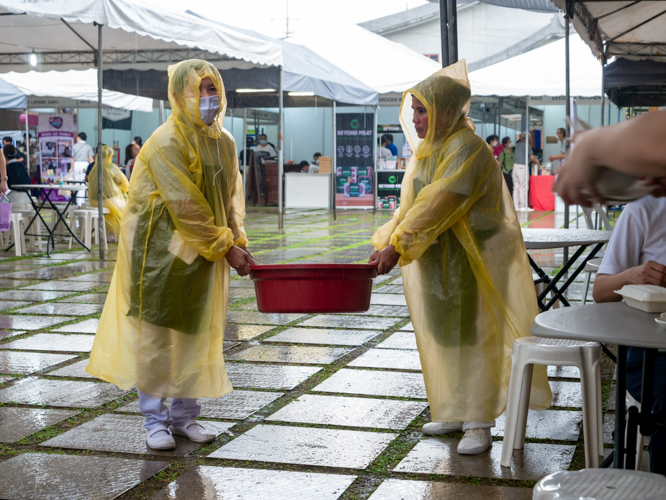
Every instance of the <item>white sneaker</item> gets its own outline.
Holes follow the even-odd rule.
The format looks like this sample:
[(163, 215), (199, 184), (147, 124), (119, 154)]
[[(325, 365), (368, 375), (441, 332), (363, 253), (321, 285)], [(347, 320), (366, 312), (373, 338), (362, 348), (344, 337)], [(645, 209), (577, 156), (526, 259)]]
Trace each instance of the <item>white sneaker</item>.
[(146, 440), (148, 447), (154, 450), (170, 450), (175, 448), (176, 444), (174, 438), (166, 427), (161, 426), (147, 431), (147, 436)]
[(463, 438), (460, 442), (457, 448), (458, 454), (467, 455), (481, 454), (490, 448), (492, 444), (492, 438), (490, 428), (482, 428), (480, 429), (470, 429), (466, 431)]
[(446, 422), (442, 423), (434, 422), (423, 425), (422, 430), (424, 434), (436, 436), (437, 435), (444, 435), (449, 433), (458, 432), (462, 431), (463, 422)]
[(181, 426), (171, 425), (168, 429), (174, 434), (184, 436), (196, 443), (202, 443), (214, 441), (217, 435), (208, 433), (205, 428), (195, 421), (189, 421)]

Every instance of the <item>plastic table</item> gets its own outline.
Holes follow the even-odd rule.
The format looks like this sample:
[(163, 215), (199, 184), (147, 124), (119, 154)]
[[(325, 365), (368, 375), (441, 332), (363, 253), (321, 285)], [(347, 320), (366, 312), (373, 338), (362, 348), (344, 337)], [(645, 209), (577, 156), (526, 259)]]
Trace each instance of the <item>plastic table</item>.
[[(578, 250), (569, 259), (555, 277), (551, 279), (534, 261), (532, 257), (528, 255), (531, 266), (539, 277), (534, 284), (546, 283), (546, 287), (538, 298), (539, 307), (543, 311), (548, 311), (559, 299), (566, 307), (570, 306), (563, 294), (584, 269), (586, 265), (610, 239), (611, 232), (607, 231), (583, 229), (550, 229), (522, 228), (524, 242), (527, 250), (564, 248), (579, 246)], [(591, 251), (560, 288), (556, 285), (566, 275), (577, 260), (589, 246), (593, 246)], [(554, 295), (548, 303), (543, 302), (552, 291)]]
[[(614, 454), (604, 461), (601, 467), (608, 467), (612, 460), (616, 468), (635, 469), (637, 428), (639, 424), (642, 435), (649, 435), (656, 422), (652, 415), (653, 395), (655, 372), (655, 361), (658, 349), (666, 349), (666, 332), (653, 320), (659, 315), (646, 313), (628, 306), (622, 302), (613, 302), (558, 309), (542, 313), (536, 317), (531, 330), (533, 336), (617, 344), (618, 348), (617, 364), (616, 405), (615, 449)], [(644, 347), (643, 384), (641, 399), (641, 412), (634, 406), (628, 409), (629, 421), (625, 446), (625, 425), (626, 361), (627, 347)]]
[[(88, 189), (88, 185), (70, 185), (64, 186), (44, 184), (29, 184), (27, 185), (14, 185), (13, 187), (19, 189), (37, 189), (44, 196), (39, 206), (31, 196), (30, 199), (32, 205), (36, 213), (26, 228), (24, 234), (31, 236), (38, 236), (35, 234), (30, 234), (27, 232), (35, 220), (39, 217), (49, 234), (47, 242), (47, 257), (50, 257), (51, 244), (55, 249), (55, 241), (54, 236), (61, 221), (70, 234), (86, 251), (91, 251), (74, 233), (65, 220), (65, 215), (72, 204), (75, 200), (77, 196), (72, 196), (62, 211), (58, 209), (57, 205), (50, 199), (51, 193), (60, 189), (71, 191), (79, 191)], [(42, 217), (40, 212), (47, 202), (56, 215), (58, 219), (51, 230)]]

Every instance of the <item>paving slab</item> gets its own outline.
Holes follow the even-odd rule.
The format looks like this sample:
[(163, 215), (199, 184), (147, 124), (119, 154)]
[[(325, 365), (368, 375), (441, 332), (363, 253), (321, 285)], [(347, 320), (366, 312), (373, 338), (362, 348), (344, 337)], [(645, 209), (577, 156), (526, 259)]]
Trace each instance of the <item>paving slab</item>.
[(91, 303), (104, 304), (106, 300), (107, 295), (104, 293), (93, 293), (89, 294), (79, 295), (58, 300), (57, 302), (74, 303)]
[(562, 407), (581, 408), (582, 406), (581, 382), (549, 381), (553, 397), (552, 404), (553, 406)]
[(377, 348), (390, 349), (394, 349), (417, 350), (416, 338), (413, 332), (403, 331), (398, 331), (376, 346)]
[(418, 351), (410, 350), (386, 349), (375, 349), (369, 350), (348, 364), (349, 367), (383, 368), (387, 369), (402, 370), (421, 371), (421, 365)]
[(27, 306), (31, 304), (31, 302), (25, 301), (10, 301), (0, 300), (0, 311)]
[(392, 294), (378, 294), (373, 292), (370, 303), (372, 305), (404, 306), (407, 306), (406, 298), (402, 295)]
[(337, 500), (353, 482), (357, 476), (286, 471), (199, 466), (192, 470), (188, 471), (162, 490), (151, 497), (150, 500), (209, 500), (220, 499), (249, 500)]
[(227, 357), (230, 360), (282, 363), (311, 364), (330, 364), (354, 350), (347, 348), (326, 347), (312, 346), (291, 346), (269, 345), (256, 345)]
[(41, 333), (0, 345), (0, 349), (43, 351), (70, 352), (90, 352), (94, 341), (94, 336), (88, 335), (68, 335), (49, 333)]
[(133, 460), (120, 458), (31, 453), (25, 453), (0, 463), (0, 498), (66, 500), (113, 499), (151, 477), (168, 466), (168, 462)]
[(6, 277), (13, 278), (43, 280), (52, 280), (62, 278), (71, 277), (77, 274), (103, 269), (108, 265), (115, 265), (115, 262), (84, 261), (76, 263), (51, 267), (47, 267), (25, 271), (12, 273)]
[(328, 425), (347, 427), (364, 427), (369, 428), (403, 430), (429, 405), (424, 402), (414, 402), (354, 397), (307, 395), (303, 395), (296, 400), (284, 407), (274, 414), (266, 418), (266, 421), (274, 421)]
[(333, 345), (359, 346), (367, 342), (382, 332), (371, 330), (347, 330), (325, 329), (303, 328), (290, 328), (274, 336), (264, 339), (264, 342), (297, 343), (310, 344)]
[(224, 338), (227, 340), (239, 340), (243, 341), (252, 339), (274, 328), (274, 326), (228, 324), (225, 327), (225, 333)]
[[(1, 289), (18, 287), (23, 286), (30, 284), (30, 281), (26, 280), (6, 279), (0, 279), (0, 287)], [(0, 270), (2, 270), (2, 266), (0, 266)]]
[(25, 352), (0, 351), (0, 373), (11, 374), (28, 375), (75, 358), (77, 357), (73, 355)]
[(9, 291), (0, 292), (0, 300), (16, 300), (34, 302), (40, 302), (64, 298), (73, 294), (73, 292), (51, 291), (12, 290), (7, 290)]
[(106, 284), (111, 283), (113, 273), (109, 273), (105, 270), (104, 272), (87, 274), (82, 275), (63, 279), (62, 282), (75, 282), (82, 283), (86, 282), (91, 283)]
[[(576, 442), (579, 438), (583, 415), (581, 411), (559, 410), (549, 410), (537, 411), (529, 410), (526, 431), (526, 438), (542, 439), (546, 439), (558, 441), (569, 441)], [(493, 436), (504, 436), (506, 413), (503, 413), (496, 421), (496, 426), (490, 430)]]
[(0, 376), (0, 384), (3, 384), (7, 382), (15, 380), (13, 377), (5, 376)]
[(490, 450), (480, 455), (458, 455), (457, 450), (459, 439), (428, 438), (419, 442), (395, 468), (393, 472), (402, 472), (422, 474), (434, 474), (483, 477), (519, 480), (538, 480), (551, 473), (568, 469), (576, 447), (572, 445), (565, 445), (526, 443), (523, 450), (514, 450), (510, 469), (501, 466), (502, 441), (494, 441)]
[[(273, 392), (247, 391), (235, 390), (233, 392), (216, 399), (207, 399), (201, 398), (196, 400), (202, 407), (200, 417), (208, 418), (242, 420), (283, 396), (283, 393)], [(116, 412), (135, 413), (139, 413), (139, 405), (137, 400), (115, 410)], [(170, 405), (170, 398), (165, 404)]]
[(252, 280), (248, 279), (241, 279), (237, 280), (230, 280), (230, 288), (250, 288), (254, 289), (254, 283)]
[(273, 313), (265, 314), (257, 312), (247, 311), (228, 311), (227, 316), (227, 322), (230, 323), (249, 324), (266, 325), (276, 325), (278, 326), (286, 324), (305, 316), (301, 314), (279, 314)]
[(400, 277), (396, 279), (392, 281), (391, 280), (391, 285), (403, 285), (403, 279), (404, 278)]
[[(185, 437), (174, 435), (176, 446), (175, 450), (153, 450), (146, 445), (146, 432), (143, 426), (144, 416), (106, 414), (95, 418), (64, 433), (42, 443), (41, 446), (59, 448), (90, 450), (119, 453), (162, 455), (177, 457), (186, 456), (203, 444), (195, 443)], [(232, 423), (197, 420), (210, 434), (218, 435), (233, 427)]]
[(330, 328), (353, 329), (385, 330), (393, 326), (401, 320), (390, 318), (366, 318), (355, 316), (331, 315), (318, 315), (299, 324), (299, 326)]
[(234, 388), (250, 388), (261, 389), (292, 390), (311, 376), (320, 371), (321, 368), (309, 366), (285, 366), (243, 363), (226, 363), (226, 370)]
[(580, 379), (580, 372), (578, 368), (573, 366), (547, 366), (547, 373), (548, 377), (555, 378)]
[(418, 481), (412, 481), (393, 479), (389, 479), (382, 482), (368, 500), (429, 500), (460, 499), (487, 500), (532, 500), (532, 488), (521, 488), (494, 486), (482, 486), (467, 484), (459, 484)]
[(77, 292), (77, 293), (89, 291), (99, 287), (100, 284), (92, 282), (66, 281), (45, 281), (22, 287), (21, 290), (33, 290), (56, 291), (64, 291)]
[(68, 365), (64, 367), (51, 372), (46, 373), (45, 375), (59, 377), (69, 377), (80, 378), (97, 379), (86, 371), (89, 361), (87, 358), (78, 362)]
[(414, 332), (414, 327), (412, 322), (409, 323), (401, 328), (400, 327), (400, 331), (409, 331)]
[(373, 297), (375, 293), (376, 294), (395, 294), (404, 295), (404, 290), (403, 286), (399, 285), (386, 285), (381, 287), (380, 287), (373, 291)]
[(27, 333), (24, 331), (20, 331), (4, 330), (0, 330), (0, 340), (2, 340), (24, 334)]
[(423, 377), (421, 373), (413, 373), (345, 369), (338, 371), (318, 385), (312, 390), (319, 392), (397, 397), (415, 399), (427, 399)]
[(4, 315), (0, 315), (0, 329), (21, 330), (37, 330), (56, 325), (70, 320), (70, 318), (64, 317), (36, 317), (24, 316)]
[(54, 332), (72, 333), (91, 334), (95, 334), (99, 323), (99, 319), (89, 319), (81, 322), (68, 325), (52, 330)]
[(210, 458), (216, 458), (265, 462), (357, 469), (364, 469), (384, 450), (398, 434), (359, 431), (265, 425), (258, 425), (209, 455)]
[(70, 303), (45, 303), (17, 310), (16, 313), (25, 314), (50, 315), (79, 316), (87, 316), (92, 314), (96, 314), (101, 312), (103, 308), (103, 304)]
[(113, 400), (127, 393), (111, 384), (83, 381), (57, 380), (50, 380), (31, 377), (18, 381), (10, 387), (0, 390), (0, 403), (15, 403), (31, 405), (43, 405), (59, 407), (94, 408)]
[(353, 313), (365, 316), (379, 316), (386, 317), (409, 318), (409, 309), (405, 306), (377, 305), (371, 305), (368, 310), (368, 311), (360, 313)]
[(12, 443), (20, 440), (28, 436), (58, 423), (79, 413), (77, 410), (64, 410), (42, 409), (11, 407), (0, 407), (0, 443)]
[(248, 288), (234, 288), (229, 291), (229, 298), (234, 300), (238, 300), (250, 298), (255, 298), (255, 293), (254, 289)]

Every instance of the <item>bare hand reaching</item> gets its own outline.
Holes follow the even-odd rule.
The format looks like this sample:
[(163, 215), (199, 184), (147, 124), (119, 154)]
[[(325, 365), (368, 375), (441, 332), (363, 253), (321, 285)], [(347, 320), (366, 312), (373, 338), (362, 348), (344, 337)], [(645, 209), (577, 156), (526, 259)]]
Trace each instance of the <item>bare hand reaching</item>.
[(390, 245), (380, 252), (376, 251), (372, 254), (369, 260), (369, 264), (377, 263), (378, 265), (377, 270), (380, 275), (389, 273), (397, 264), (400, 258), (400, 254), (396, 251), (394, 246)]
[(230, 266), (236, 270), (239, 276), (247, 276), (250, 272), (250, 265), (258, 264), (252, 257), (247, 249), (239, 248), (241, 247), (232, 246), (227, 253), (225, 257), (227, 260)]

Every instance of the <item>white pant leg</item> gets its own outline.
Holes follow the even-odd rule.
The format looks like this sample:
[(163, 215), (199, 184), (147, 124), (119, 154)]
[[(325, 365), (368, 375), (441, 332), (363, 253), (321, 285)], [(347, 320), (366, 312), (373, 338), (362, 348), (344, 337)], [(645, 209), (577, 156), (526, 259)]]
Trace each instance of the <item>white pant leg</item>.
[(526, 207), (527, 172), (527, 165), (515, 164), (512, 172), (512, 176), (514, 184), (514, 195), (513, 197), (515, 206), (517, 209)]
[(165, 405), (165, 398), (160, 398), (146, 394), (137, 389), (139, 400), (139, 405), (140, 413), (145, 417), (144, 426), (148, 431), (161, 426), (168, 427), (169, 423), (169, 411)]
[(494, 419), (493, 421), (489, 422), (467, 422), (463, 423), (463, 431), (465, 431), (473, 429), (477, 429), (490, 428), (495, 427), (496, 423)]
[(196, 399), (184, 398), (173, 398), (171, 402), (170, 413), (171, 421), (174, 425), (179, 426), (183, 425), (189, 421), (195, 420), (199, 415), (202, 407), (197, 403)]

